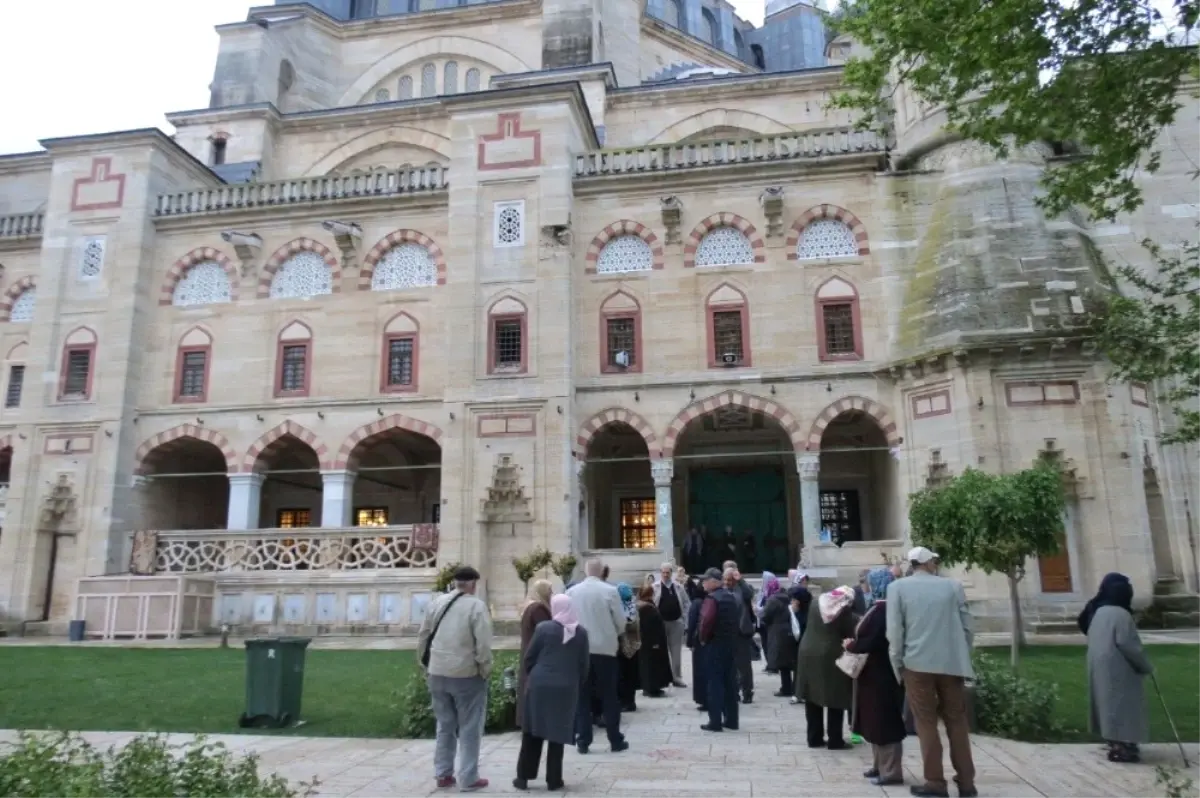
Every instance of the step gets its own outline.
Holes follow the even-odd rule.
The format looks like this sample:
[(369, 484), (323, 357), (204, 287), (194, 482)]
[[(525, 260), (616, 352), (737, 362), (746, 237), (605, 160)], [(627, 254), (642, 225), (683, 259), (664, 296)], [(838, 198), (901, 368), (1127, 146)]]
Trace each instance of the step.
[(1153, 594), (1156, 596), (1163, 596), (1187, 593), (1186, 587), (1182, 581), (1175, 577), (1163, 577), (1157, 579), (1153, 587)]
[(1181, 592), (1168, 595), (1155, 595), (1151, 603), (1160, 608), (1164, 611), (1185, 612), (1195, 612), (1200, 611), (1200, 595)]
[(1163, 613), (1163, 622), (1165, 627), (1174, 629), (1193, 628), (1200, 628), (1200, 611), (1181, 612), (1173, 611), (1167, 611)]
[(1079, 634), (1079, 628), (1076, 621), (1064, 619), (1063, 620), (1045, 621), (1038, 621), (1031, 624), (1030, 627), (1033, 634), (1040, 635), (1048, 635)]

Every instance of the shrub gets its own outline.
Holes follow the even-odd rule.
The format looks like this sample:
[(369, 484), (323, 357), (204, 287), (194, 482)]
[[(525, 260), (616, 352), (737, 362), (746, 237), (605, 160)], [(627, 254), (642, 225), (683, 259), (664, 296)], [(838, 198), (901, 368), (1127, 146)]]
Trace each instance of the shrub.
[(435, 582), (434, 589), (436, 593), (445, 593), (453, 580), (453, 575), (463, 565), (458, 562), (453, 562), (441, 567), (438, 572)]
[(975, 710), (979, 731), (1010, 739), (1033, 742), (1054, 742), (1062, 739), (1063, 727), (1057, 715), (1058, 685), (1021, 676), (1008, 665), (986, 655), (979, 655), (974, 658), (975, 678)]
[[(419, 669), (411, 672), (404, 684), (393, 692), (393, 706), (398, 715), (397, 736), (403, 738), (432, 738), (436, 731), (436, 721), (432, 708), (432, 703), (425, 676)], [(515, 696), (503, 688), (503, 672), (506, 667), (517, 667), (517, 657), (516, 652), (497, 652), (489, 682), (485, 728), (487, 733), (500, 733), (515, 730)]]
[[(298, 794), (278, 775), (260, 776), (256, 755), (235, 758), (221, 743), (210, 743), (200, 736), (183, 745), (170, 745), (162, 735), (141, 735), (123, 747), (100, 751), (76, 734), (37, 735), (22, 732), (16, 744), (7, 744), (0, 758), (0, 796), (30, 798), (57, 796), (95, 796), (99, 798), (133, 796), (193, 796), (211, 798), (289, 798)], [(301, 783), (304, 795), (314, 795), (315, 780), (311, 784)]]

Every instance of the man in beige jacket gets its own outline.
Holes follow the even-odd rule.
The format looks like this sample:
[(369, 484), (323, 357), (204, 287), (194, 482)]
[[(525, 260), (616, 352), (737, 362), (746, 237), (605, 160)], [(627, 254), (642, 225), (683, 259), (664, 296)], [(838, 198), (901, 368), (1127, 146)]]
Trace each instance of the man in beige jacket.
[[(480, 744), (486, 718), (488, 680), (492, 667), (492, 626), (487, 606), (475, 594), (480, 575), (475, 569), (464, 565), (453, 574), (454, 589), (430, 603), (419, 633), (417, 645), (418, 658), (426, 675), (436, 720), (435, 775), (438, 788), (447, 788), (458, 784), (461, 791), (473, 791), (488, 786), (488, 780), (479, 777), (478, 766)], [(456, 780), (455, 761), (456, 750), (459, 762)]]

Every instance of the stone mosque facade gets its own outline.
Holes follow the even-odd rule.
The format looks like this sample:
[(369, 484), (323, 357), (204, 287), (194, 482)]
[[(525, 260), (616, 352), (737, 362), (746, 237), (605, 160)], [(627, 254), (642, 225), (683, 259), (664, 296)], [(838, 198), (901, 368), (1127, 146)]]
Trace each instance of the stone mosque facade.
[[(1194, 236), (1197, 208), (1184, 153), (1197, 151), (1196, 100), (1189, 95), (1177, 126), (1164, 132), (1165, 168), (1145, 180), (1146, 206), (1112, 226), (1043, 217), (1033, 202), (1042, 171), (1075, 154), (1064, 141), (1025, 149), (1004, 160), (944, 134), (942, 115), (896, 88), (892, 134), (857, 131), (848, 113), (827, 107), (854, 43), (826, 37), (822, 8), (773, 0), (763, 26), (746, 24), (724, 0), (496, 0), (319, 0), (253, 8), (245, 20), (222, 26), (209, 108), (168, 113), (174, 137), (151, 128), (44, 140), (41, 152), (0, 156), (0, 484), (0, 624), (11, 633), (59, 633), (81, 619), (89, 637), (180, 636), (214, 631), (405, 634), (422, 618), (439, 567), (461, 561), (479, 567), (496, 618), (515, 619), (523, 588), (510, 561), (534, 549), (605, 557), (618, 576), (633, 579), (679, 552), (688, 529), (703, 531), (709, 561), (733, 547), (745, 571), (783, 571), (801, 561), (820, 582), (843, 581), (908, 549), (907, 495), (971, 467), (1004, 473), (1050, 458), (1061, 466), (1068, 500), (1062, 552), (1030, 565), (1021, 589), (1027, 621), (1047, 627), (1072, 616), (1108, 570), (1130, 574), (1143, 604), (1158, 587), (1195, 592), (1196, 451), (1159, 445), (1173, 421), (1151, 385), (1114, 383), (1081, 323), (1106, 282), (1097, 257), (1137, 262), (1140, 239)], [(974, 572), (961, 574), (983, 628), (1005, 628), (1007, 585)]]

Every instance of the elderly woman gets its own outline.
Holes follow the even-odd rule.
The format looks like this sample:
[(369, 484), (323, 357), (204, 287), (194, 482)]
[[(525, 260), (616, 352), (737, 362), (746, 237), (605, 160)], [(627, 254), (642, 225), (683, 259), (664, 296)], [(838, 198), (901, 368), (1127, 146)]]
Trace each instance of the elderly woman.
[(641, 647), (639, 616), (634, 593), (630, 585), (622, 582), (617, 585), (626, 624), (624, 632), (620, 636), (618, 655), (618, 696), (622, 712), (636, 712), (636, 694), (639, 684), (639, 664), (638, 653)]
[(1078, 624), (1088, 641), (1087, 667), (1090, 713), (1090, 729), (1108, 743), (1108, 761), (1134, 763), (1140, 760), (1139, 743), (1148, 741), (1149, 735), (1144, 679), (1154, 671), (1144, 652), (1132, 613), (1133, 586), (1124, 574), (1110, 573), (1104, 577), (1097, 594), (1085, 607), (1078, 619)]
[(563, 771), (564, 746), (574, 741), (574, 719), (571, 712), (564, 712), (562, 708), (576, 705), (588, 677), (589, 647), (586, 630), (580, 626), (569, 596), (560, 593), (551, 598), (552, 619), (538, 624), (523, 661), (522, 670), (527, 676), (527, 689), (523, 700), (526, 723), (523, 729), (516, 776), (512, 785), (520, 790), (528, 790), (528, 780), (537, 778), (543, 743), (547, 743), (546, 782), (548, 790), (556, 791), (564, 788)]
[(792, 697), (794, 693), (793, 677), (797, 656), (797, 638), (793, 637), (792, 626), (792, 600), (789, 594), (780, 590), (778, 580), (773, 578), (774, 590), (769, 589), (768, 584), (764, 584), (763, 593), (767, 595), (761, 614), (761, 625), (767, 663), (767, 672), (780, 674), (780, 689), (775, 693), (775, 697)]
[(669, 656), (666, 627), (660, 612), (653, 602), (654, 592), (652, 586), (643, 586), (638, 593), (637, 608), (639, 619), (640, 648), (637, 655), (639, 672), (639, 681), (643, 696), (651, 699), (665, 696), (664, 689), (672, 684), (673, 678), (671, 663)]
[[(759, 634), (765, 656), (770, 649), (769, 638), (771, 631), (767, 622), (763, 616), (768, 600), (781, 591), (781, 585), (776, 575), (769, 571), (763, 571), (762, 578), (762, 588), (757, 599), (755, 615)], [(778, 669), (773, 666), (768, 655), (765, 672), (770, 675), (776, 674)]]
[(846, 641), (845, 651), (866, 656), (866, 661), (856, 681), (857, 699), (852, 720), (852, 730), (872, 745), (873, 766), (863, 775), (878, 787), (903, 784), (902, 742), (906, 735), (903, 713), (904, 693), (889, 659), (889, 647), (886, 635), (886, 588), (894, 578), (892, 568), (880, 568), (872, 571), (868, 579), (871, 590), (872, 605), (856, 627), (853, 639)]
[(848, 747), (844, 734), (844, 714), (852, 705), (852, 680), (835, 664), (843, 651), (843, 641), (853, 635), (855, 623), (852, 607), (856, 596), (852, 587), (843, 586), (823, 593), (812, 603), (804, 633), (799, 646), (799, 675), (796, 694), (806, 705), (807, 739), (809, 748), (843, 749)]
[(548, 580), (539, 579), (532, 584), (529, 596), (522, 610), (520, 621), (520, 660), (518, 668), (518, 683), (516, 713), (517, 728), (522, 728), (524, 698), (526, 686), (526, 671), (523, 665), (526, 652), (531, 642), (536, 628), (540, 623), (551, 619), (550, 603), (553, 591), (552, 584)]

